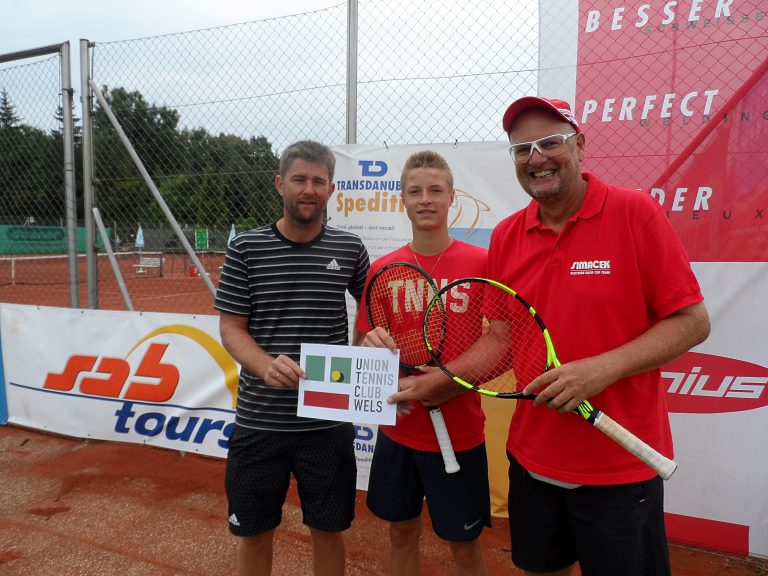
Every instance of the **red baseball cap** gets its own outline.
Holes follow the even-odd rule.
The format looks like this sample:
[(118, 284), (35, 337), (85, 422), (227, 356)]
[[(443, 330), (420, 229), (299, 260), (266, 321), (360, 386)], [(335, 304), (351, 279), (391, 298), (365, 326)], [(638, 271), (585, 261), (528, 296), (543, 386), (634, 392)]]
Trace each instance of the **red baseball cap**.
[(514, 121), (523, 111), (534, 108), (541, 108), (553, 112), (572, 125), (577, 133), (582, 132), (573, 116), (570, 105), (565, 101), (557, 99), (548, 99), (535, 96), (527, 96), (515, 100), (507, 109), (503, 117), (503, 128), (506, 134), (509, 133), (511, 126)]

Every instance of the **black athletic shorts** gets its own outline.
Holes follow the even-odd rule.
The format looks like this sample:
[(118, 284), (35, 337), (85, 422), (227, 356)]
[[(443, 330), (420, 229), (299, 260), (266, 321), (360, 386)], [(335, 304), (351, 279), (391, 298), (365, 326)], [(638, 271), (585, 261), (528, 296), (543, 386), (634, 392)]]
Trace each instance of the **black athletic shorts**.
[(448, 541), (470, 541), (478, 538), (484, 526), (491, 527), (490, 497), (488, 481), (486, 449), (484, 444), (469, 450), (455, 453), (461, 468), (458, 473), (446, 474), (441, 453), (414, 450), (393, 441), (379, 431), (372, 461), (367, 496), (367, 506), (377, 516), (387, 521), (403, 521), (418, 517), (421, 513), (425, 496), (434, 531), (441, 538)]
[(581, 486), (573, 489), (563, 488), (534, 478), (508, 453), (509, 465), (509, 516), (513, 563), (520, 569), (532, 572), (548, 572), (560, 570), (578, 561), (583, 576), (667, 576), (671, 574), (663, 511), (663, 481), (659, 476), (647, 481), (621, 485)]
[(310, 527), (335, 532), (347, 529), (353, 520), (356, 494), (356, 460), (354, 452), (354, 428), (350, 422), (339, 426), (318, 431), (289, 433), (251, 430), (236, 427), (230, 438), (225, 479), (230, 531), (237, 536), (254, 536), (274, 529), (281, 523), (282, 509), (289, 487), (291, 474), (295, 475), (303, 516), (303, 522)]

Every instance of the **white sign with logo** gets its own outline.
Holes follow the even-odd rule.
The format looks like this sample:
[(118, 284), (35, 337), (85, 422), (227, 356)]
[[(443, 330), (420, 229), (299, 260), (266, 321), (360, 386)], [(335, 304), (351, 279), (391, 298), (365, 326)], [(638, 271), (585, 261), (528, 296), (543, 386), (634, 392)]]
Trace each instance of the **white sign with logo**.
[(387, 349), (356, 346), (340, 346), (303, 343), (301, 347), (301, 364), (307, 376), (299, 381), (298, 416), (372, 424), (383, 424), (394, 425), (396, 420), (396, 405), (387, 403), (387, 398), (396, 392), (398, 387), (399, 355)]

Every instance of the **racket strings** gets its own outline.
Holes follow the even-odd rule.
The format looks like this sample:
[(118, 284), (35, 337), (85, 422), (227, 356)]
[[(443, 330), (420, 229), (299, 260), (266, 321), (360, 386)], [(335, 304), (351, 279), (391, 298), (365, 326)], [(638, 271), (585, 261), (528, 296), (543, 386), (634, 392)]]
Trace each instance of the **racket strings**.
[[(431, 358), (424, 342), (423, 330), (424, 316), (428, 304), (435, 294), (434, 286), (427, 277), (414, 268), (403, 265), (394, 265), (381, 270), (373, 279), (368, 289), (367, 300), (369, 319), (372, 326), (385, 328), (394, 340), (400, 351), (400, 363), (412, 367), (422, 366), (430, 362)], [(441, 338), (442, 325), (440, 319), (436, 316), (430, 333), (437, 340)]]
[[(446, 364), (453, 374), (479, 388), (497, 393), (512, 393), (521, 390), (547, 368), (547, 348), (541, 327), (526, 305), (509, 293), (493, 285), (478, 280), (470, 282), (471, 287), (466, 290), (472, 300), (467, 310), (474, 309), (476, 313), (453, 314), (450, 300), (447, 305), (448, 327), (446, 342), (450, 342), (452, 348), (462, 352), (459, 362)], [(427, 320), (432, 313), (431, 308)]]

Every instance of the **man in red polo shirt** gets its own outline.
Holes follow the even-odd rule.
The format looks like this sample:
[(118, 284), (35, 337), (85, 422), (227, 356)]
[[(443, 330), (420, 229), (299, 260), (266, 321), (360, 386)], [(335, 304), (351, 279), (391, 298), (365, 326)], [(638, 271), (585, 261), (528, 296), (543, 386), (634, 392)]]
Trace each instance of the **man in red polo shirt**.
[[(509, 509), (513, 562), (528, 574), (570, 575), (577, 561), (584, 576), (670, 575), (670, 570), (663, 514), (663, 482), (651, 469), (596, 430), (568, 412), (587, 399), (668, 458), (673, 456), (668, 413), (659, 368), (706, 339), (711, 328), (701, 292), (683, 247), (659, 205), (648, 193), (607, 184), (579, 167), (586, 154), (586, 139), (565, 101), (524, 96), (510, 105), (502, 119), (519, 182), (532, 199), (528, 206), (502, 221), (495, 229), (489, 245), (488, 275), (518, 290), (544, 316), (563, 364), (538, 377), (524, 391), (540, 394), (536, 402), (518, 402), (511, 424), (507, 443), (510, 483)], [(395, 394), (393, 401), (403, 400), (419, 391), (408, 389)]]

